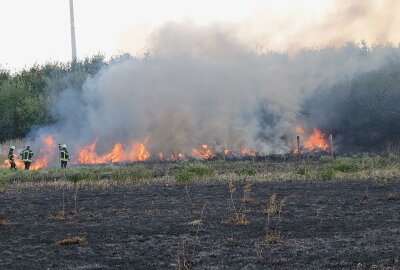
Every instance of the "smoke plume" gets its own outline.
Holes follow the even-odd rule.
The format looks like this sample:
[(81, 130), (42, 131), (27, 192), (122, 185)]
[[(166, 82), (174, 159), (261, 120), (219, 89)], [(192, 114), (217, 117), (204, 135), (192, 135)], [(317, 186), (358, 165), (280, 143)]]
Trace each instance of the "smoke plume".
[[(272, 52), (264, 53), (251, 50), (227, 28), (214, 26), (198, 26), (189, 22), (167, 24), (152, 35), (149, 41), (150, 54), (139, 58), (132, 57), (111, 63), (97, 74), (87, 79), (81, 90), (70, 88), (63, 91), (54, 107), (54, 114), (58, 122), (54, 125), (34, 130), (31, 135), (32, 140), (40, 140), (44, 135), (51, 134), (60, 142), (67, 143), (73, 150), (97, 140), (97, 148), (100, 153), (109, 151), (115, 143), (129, 144), (133, 141), (147, 141), (147, 148), (153, 156), (160, 152), (167, 154), (179, 152), (190, 156), (193, 149), (205, 144), (217, 152), (227, 148), (238, 152), (244, 147), (263, 153), (284, 153), (293, 148), (296, 124), (298, 124), (301, 107), (305, 99), (315, 94), (316, 89), (329, 88), (340, 82), (349, 81), (360, 74), (380, 69), (388, 60), (399, 61), (400, 51), (396, 46), (377, 46), (367, 50), (350, 42), (339, 48), (328, 47), (318, 50), (301, 50), (294, 56)], [(304, 124), (312, 127), (312, 122)]]

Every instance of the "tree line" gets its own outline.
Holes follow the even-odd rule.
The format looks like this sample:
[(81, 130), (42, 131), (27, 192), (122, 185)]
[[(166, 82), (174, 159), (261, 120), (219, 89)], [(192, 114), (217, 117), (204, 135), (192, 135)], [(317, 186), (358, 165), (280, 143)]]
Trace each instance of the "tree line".
[(0, 142), (12, 139), (18, 139), (25, 138), (33, 127), (47, 125), (58, 121), (52, 113), (51, 109), (58, 96), (64, 89), (71, 88), (81, 91), (82, 86), (87, 77), (95, 74), (108, 63), (102, 55), (95, 55), (95, 56), (78, 61), (74, 63), (67, 63), (55, 62), (42, 65), (35, 65), (32, 67), (13, 74), (9, 71), (4, 69), (0, 69), (0, 102), (2, 111), (0, 115)]

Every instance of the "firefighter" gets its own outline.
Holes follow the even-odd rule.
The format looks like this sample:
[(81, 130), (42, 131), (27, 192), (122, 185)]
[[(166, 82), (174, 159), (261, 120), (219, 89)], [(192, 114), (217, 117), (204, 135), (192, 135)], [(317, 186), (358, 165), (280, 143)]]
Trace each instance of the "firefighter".
[(59, 146), (60, 155), (61, 167), (62, 168), (66, 169), (67, 165), (67, 163), (69, 160), (69, 155), (68, 153), (66, 144), (64, 144)]
[(14, 169), (15, 171), (17, 170), (15, 160), (14, 149), (15, 151), (15, 146), (11, 146), (8, 154), (8, 158), (10, 165), (10, 170)]
[(25, 150), (20, 154), (23, 162), (24, 162), (25, 166), (25, 170), (29, 170), (32, 160), (33, 155), (33, 151), (30, 148), (30, 146), (27, 146)]

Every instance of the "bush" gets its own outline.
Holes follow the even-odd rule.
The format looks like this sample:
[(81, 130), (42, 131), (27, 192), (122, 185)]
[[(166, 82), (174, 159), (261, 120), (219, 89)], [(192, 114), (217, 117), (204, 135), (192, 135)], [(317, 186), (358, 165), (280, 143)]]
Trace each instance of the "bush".
[(71, 173), (67, 174), (67, 180), (71, 181), (75, 183), (76, 183), (83, 180), (88, 180), (92, 178), (93, 176), (93, 175), (87, 172), (72, 171)]
[(320, 162), (326, 164), (324, 163), (328, 163), (332, 161), (332, 160), (331, 156), (323, 155), (325, 156), (322, 156), (319, 158)]
[(174, 177), (178, 183), (189, 183), (193, 180), (197, 178), (214, 175), (214, 169), (204, 164), (200, 163), (189, 164), (185, 163), (181, 163), (174, 165), (171, 169), (175, 171), (174, 176)]
[(176, 179), (177, 183), (183, 184), (187, 184), (192, 182), (196, 177), (197, 176), (193, 173), (185, 170), (186, 171), (181, 171), (174, 174), (174, 178)]
[(334, 179), (335, 175), (335, 173), (334, 169), (330, 166), (325, 165), (319, 173), (318, 177), (323, 180), (330, 180)]
[(354, 172), (358, 171), (360, 166), (359, 165), (357, 161), (357, 159), (353, 158), (345, 157), (341, 157), (343, 158), (337, 158), (332, 165), (334, 170), (346, 173), (350, 172)]
[(237, 175), (244, 176), (251, 176), (256, 174), (256, 170), (252, 167), (249, 165), (245, 165), (240, 167), (236, 169), (235, 168), (235, 172)]
[(304, 176), (309, 175), (310, 171), (310, 167), (306, 165), (302, 165), (297, 169), (297, 173)]
[(194, 163), (196, 164), (192, 164), (188, 167), (188, 171), (196, 175), (197, 176), (201, 177), (206, 176), (210, 176), (214, 175), (214, 170), (210, 167), (200, 163)]
[(148, 168), (144, 166), (132, 166), (134, 167), (119, 168), (113, 171), (112, 174), (112, 179), (117, 180), (137, 180), (148, 179), (153, 177), (153, 172)]

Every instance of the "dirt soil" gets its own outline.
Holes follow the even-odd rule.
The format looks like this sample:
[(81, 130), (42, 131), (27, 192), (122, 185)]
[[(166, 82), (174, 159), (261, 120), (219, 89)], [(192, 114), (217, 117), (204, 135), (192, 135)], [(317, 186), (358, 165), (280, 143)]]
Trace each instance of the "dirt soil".
[[(400, 199), (400, 183), (396, 181), (380, 188), (371, 182), (361, 181), (336, 182), (332, 181), (300, 182), (293, 181), (280, 183), (256, 183), (246, 188), (252, 192), (242, 202), (245, 183), (235, 184), (236, 191), (232, 194), (235, 208), (243, 224), (235, 224), (236, 213), (232, 204), (231, 195), (227, 184), (162, 186), (160, 185), (79, 190), (77, 194), (77, 212), (74, 213), (74, 191), (55, 189), (6, 190), (0, 193), (0, 220), (9, 222), (0, 226), (0, 269), (207, 269), (364, 269), (377, 267), (381, 268), (400, 269)], [(278, 206), (282, 199), (287, 198), (279, 219), (279, 211), (270, 211), (268, 222), (267, 203), (274, 191), (277, 195), (276, 202)], [(60, 245), (58, 241), (74, 236), (85, 236), (85, 242), (80, 244)], [(63, 193), (64, 195), (65, 220), (58, 220), (54, 215), (63, 210)], [(395, 193), (388, 199), (389, 192)]]

